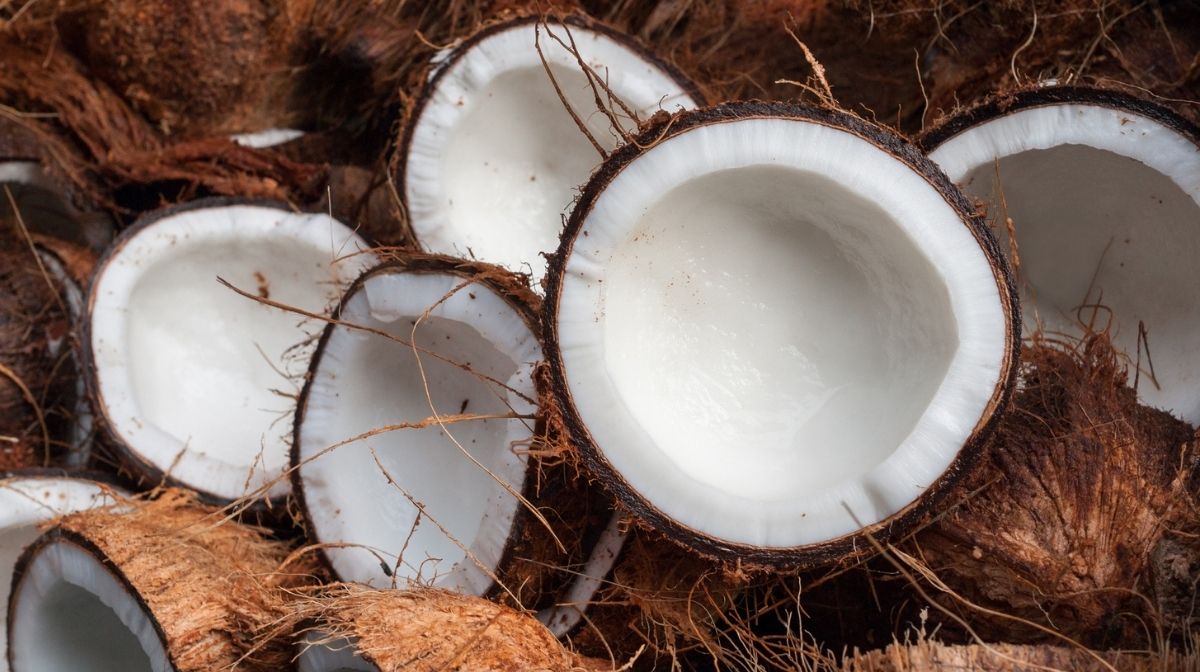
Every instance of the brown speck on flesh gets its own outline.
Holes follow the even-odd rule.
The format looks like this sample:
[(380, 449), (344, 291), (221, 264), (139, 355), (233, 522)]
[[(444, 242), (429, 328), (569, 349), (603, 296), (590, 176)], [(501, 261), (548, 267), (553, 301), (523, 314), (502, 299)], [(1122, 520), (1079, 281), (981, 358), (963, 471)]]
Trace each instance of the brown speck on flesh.
[(474, 293), (470, 293), (470, 291), (468, 294), (469, 298), (473, 300), (476, 299), (476, 295)]
[(254, 273), (254, 277), (257, 284), (257, 292), (259, 297), (265, 299), (269, 299), (270, 295), (269, 284), (265, 277), (261, 272), (255, 271)]
[(464, 399), (461, 404), (459, 412), (460, 415), (465, 413), (469, 403), (469, 399)]

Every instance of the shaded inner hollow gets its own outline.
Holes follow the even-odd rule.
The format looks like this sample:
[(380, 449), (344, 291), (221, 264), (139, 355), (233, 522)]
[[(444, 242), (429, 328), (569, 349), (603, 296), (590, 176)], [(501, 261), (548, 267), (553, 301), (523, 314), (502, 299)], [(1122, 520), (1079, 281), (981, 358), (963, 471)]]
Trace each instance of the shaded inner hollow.
[(940, 385), (957, 347), (957, 330), (942, 276), (884, 209), (818, 174), (775, 166), (754, 166), (710, 173), (673, 188), (648, 210), (614, 255), (605, 278), (606, 365), (617, 393), (659, 449), (690, 477), (733, 494), (758, 500), (783, 499), (859, 477), (886, 459), (910, 433)]

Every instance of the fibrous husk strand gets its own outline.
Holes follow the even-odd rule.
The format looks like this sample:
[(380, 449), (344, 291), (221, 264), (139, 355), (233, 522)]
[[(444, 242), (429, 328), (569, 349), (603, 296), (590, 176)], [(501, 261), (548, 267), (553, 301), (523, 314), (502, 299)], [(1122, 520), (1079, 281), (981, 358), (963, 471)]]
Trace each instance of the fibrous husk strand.
[(1163, 670), (1192, 671), (1200, 669), (1200, 658), (1193, 654), (1170, 653), (1159, 655), (1149, 655), (1141, 653), (1095, 652), (1076, 647), (1002, 644), (945, 645), (929, 640), (924, 640), (912, 645), (896, 643), (882, 650), (853, 654), (844, 661), (841, 672), (948, 672), (966, 670), (982, 672), (1027, 672), (1051, 670), (1070, 670), (1074, 672), (1155, 672)]

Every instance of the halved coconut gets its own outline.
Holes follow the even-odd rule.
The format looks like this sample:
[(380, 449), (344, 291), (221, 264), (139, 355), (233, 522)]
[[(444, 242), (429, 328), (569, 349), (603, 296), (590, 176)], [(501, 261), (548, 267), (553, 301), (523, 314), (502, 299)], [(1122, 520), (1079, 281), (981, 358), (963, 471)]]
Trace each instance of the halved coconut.
[(573, 212), (548, 276), (544, 324), (550, 370), (567, 423), (589, 466), (636, 516), (703, 554), (752, 563), (789, 564), (827, 560), (869, 547), (863, 535), (890, 538), (937, 504), (976, 456), (1010, 394), (1019, 342), (1019, 316), (1008, 267), (982, 221), (935, 166), (897, 136), (847, 114), (783, 104), (743, 103), (678, 115), (615, 153), (592, 178)]
[(288, 422), (314, 340), (325, 322), (240, 295), (218, 281), (223, 280), (253, 297), (316, 314), (327, 312), (350, 281), (373, 261), (362, 240), (344, 225), (324, 215), (294, 213), (272, 205), (213, 199), (160, 210), (143, 217), (122, 235), (99, 264), (90, 293), (84, 343), (97, 418), (134, 468), (153, 481), (163, 477), (187, 486), (216, 501), (228, 501), (249, 494), (279, 497), (287, 493)]
[[(692, 82), (626, 35), (581, 17), (543, 23), (540, 17), (525, 17), (486, 28), (441, 57), (411, 114), (400, 147), (398, 177), (413, 235), (425, 251), (475, 258), (530, 273), (536, 282), (546, 270), (541, 253), (553, 250), (562, 225), (562, 218), (581, 185), (602, 158), (577, 124), (582, 123), (605, 152), (621, 143), (621, 134), (637, 131), (637, 122), (628, 112), (645, 119), (657, 111), (696, 107), (703, 100)], [(549, 36), (575, 47), (593, 75), (593, 84), (574, 54)], [(614, 120), (599, 109), (597, 99), (612, 109), (621, 129), (613, 129)], [(560, 100), (556, 85), (576, 113), (578, 123)]]
[(531, 372), (543, 356), (527, 296), (504, 271), (481, 272), (451, 259), (419, 256), (383, 265), (365, 274), (350, 288), (320, 342), (297, 410), (292, 458), (294, 486), (313, 540), (321, 544), (321, 552), (338, 578), (380, 587), (428, 584), (476, 595), (489, 593), (514, 559), (512, 550), (529, 518), (521, 503), (531, 462), (524, 451), (535, 433), (536, 393)]
[[(1087, 326), (1095, 330), (1111, 329), (1113, 340), (1137, 367), (1137, 392), (1147, 404), (1167, 410), (1194, 425), (1200, 424), (1200, 353), (1195, 326), (1200, 319), (1200, 275), (1194, 267), (1200, 255), (1200, 129), (1161, 106), (1120, 93), (1099, 89), (1053, 86), (1009, 94), (950, 117), (920, 140), (948, 176), (970, 195), (984, 200), (1003, 247), (1018, 251), (1018, 273), (1027, 331), (1038, 325), (1048, 332), (1079, 336)], [(1006, 247), (1011, 223), (1017, 241)]]
[(585, 613), (598, 592), (610, 581), (613, 568), (624, 547), (627, 536), (627, 531), (619, 514), (614, 514), (594, 544), (586, 564), (580, 569), (563, 597), (557, 603), (538, 612), (537, 617), (557, 637), (566, 637), (583, 623)]
[(88, 670), (99, 672), (206, 672), (225, 668), (266, 672), (284, 669), (291, 658), (283, 641), (254, 639), (285, 615), (278, 589), (292, 579), (277, 573), (288, 552), (285, 543), (265, 539), (257, 530), (222, 520), (219, 513), (190, 504), (190, 494), (169, 491), (161, 500), (68, 515), (26, 549), (14, 572), (8, 608), (8, 658), (13, 671)]
[[(56, 470), (29, 470), (8, 475), (0, 480), (0, 576), (10, 577), (23, 550), (40, 535), (39, 525), (56, 517), (77, 511), (112, 504), (121, 492), (108, 484), (82, 477), (72, 476)], [(7, 610), (0, 617), (0, 650), (7, 650)], [(7, 604), (11, 581), (0, 581), (0, 600)], [(7, 672), (8, 662), (6, 656), (0, 663), (0, 670)]]

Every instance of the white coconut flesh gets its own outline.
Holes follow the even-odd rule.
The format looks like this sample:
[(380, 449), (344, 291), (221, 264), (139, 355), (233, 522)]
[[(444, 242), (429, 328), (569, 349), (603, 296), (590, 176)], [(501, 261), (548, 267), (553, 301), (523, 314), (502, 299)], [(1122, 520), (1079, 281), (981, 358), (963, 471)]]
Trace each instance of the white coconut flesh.
[(279, 496), (288, 492), (288, 480), (281, 477), (287, 462), (291, 399), (307, 366), (311, 342), (325, 323), (240, 296), (218, 282), (218, 276), (240, 289), (289, 306), (319, 313), (329, 310), (343, 289), (374, 259), (368, 254), (356, 254), (365, 246), (359, 237), (342, 224), (324, 215), (302, 215), (268, 207), (239, 205), (193, 209), (166, 216), (129, 236), (102, 268), (91, 292), (91, 343), (100, 397), (113, 432), (141, 459), (184, 484), (223, 499), (233, 499), (269, 485), (268, 495)]
[[(0, 576), (11, 577), (17, 560), (26, 547), (40, 535), (39, 525), (61, 515), (113, 503), (112, 490), (91, 481), (73, 478), (28, 476), (8, 478), (0, 481)], [(7, 609), (0, 614), (0, 650), (7, 650)], [(8, 605), (11, 580), (0, 581), (0, 604)], [(8, 660), (5, 656), (0, 662), (0, 671), (8, 671)], [(45, 667), (39, 669), (70, 669)]]
[(1024, 108), (970, 128), (941, 143), (930, 155), (965, 192), (986, 200), (998, 234), (1007, 240), (1006, 216), (1012, 219), (1019, 248), (1019, 281), (1028, 331), (1039, 325), (1047, 332), (1079, 336), (1087, 323), (1098, 331), (1109, 327), (1116, 343), (1142, 371), (1137, 392), (1146, 403), (1172, 412), (1193, 424), (1200, 424), (1200, 354), (1195, 325), (1200, 322), (1200, 276), (1195, 267), (1200, 255), (1200, 150), (1194, 141), (1155, 120), (1129, 111), (1083, 103)]
[(9, 654), (14, 672), (29, 671), (69, 670), (92, 672), (170, 672), (174, 669), (152, 621), (133, 594), (91, 552), (76, 544), (60, 538), (49, 542), (36, 551), (15, 585), (10, 606), (11, 617)]
[(297, 659), (298, 672), (378, 672), (379, 668), (358, 655), (355, 642), (344, 639), (329, 642), (323, 641), (327, 638), (319, 633), (313, 633), (307, 636), (303, 649)]
[[(408, 151), (404, 189), (409, 220), (421, 246), (428, 251), (481, 259), (531, 273), (535, 280), (544, 274), (545, 262), (539, 253), (554, 251), (562, 225), (562, 216), (601, 158), (560, 101), (535, 48), (535, 24), (522, 23), (484, 37), (446, 66), (426, 104), (419, 110)], [(602, 33), (573, 25), (569, 30), (583, 59), (626, 105), (644, 119), (660, 109), (670, 111), (697, 106), (695, 101), (666, 71), (640, 53)], [(607, 116), (597, 109), (592, 88), (573, 54), (551, 39), (544, 26), (537, 41), (564, 96), (598, 142), (608, 151), (620, 141)], [(615, 105), (624, 131), (636, 131), (636, 123)], [(550, 23), (549, 30), (569, 44), (566, 26)]]
[(575, 407), (605, 461), (648, 503), (669, 518), (710, 538), (758, 547), (799, 547), (839, 538), (893, 515), (919, 497), (950, 465), (989, 407), (1004, 370), (1008, 322), (993, 266), (960, 215), (924, 177), (872, 143), (834, 127), (792, 119), (746, 119), (701, 126), (674, 136), (632, 160), (599, 194), (568, 251), (556, 317), (563, 372)]
[[(531, 438), (535, 395), (531, 374), (542, 353), (537, 339), (515, 309), (490, 287), (476, 283), (460, 289), (465, 279), (449, 273), (393, 271), (371, 274), (343, 303), (341, 321), (386, 332), (402, 342), (340, 326), (333, 329), (315, 363), (298, 433), (299, 479), (310, 525), (319, 543), (349, 545), (324, 550), (339, 578), (380, 587), (413, 582), (479, 595), (490, 587), (512, 531), (525, 478), (526, 458), (520, 449)], [(521, 419), (478, 419), (382, 433), (325, 451), (330, 447), (379, 428), (461, 413), (484, 416), (524, 415)], [(419, 353), (411, 349), (413, 324), (419, 320), (414, 337)], [(421, 514), (413, 501), (425, 506)]]
[(553, 606), (540, 611), (536, 617), (557, 637), (566, 636), (583, 621), (584, 614), (597, 594), (609, 581), (608, 576), (621, 552), (627, 537), (627, 531), (623, 528), (620, 515), (614, 515), (597, 540), (587, 561), (571, 583), (563, 599)]
[(229, 137), (233, 142), (241, 146), (258, 149), (276, 147), (302, 137), (304, 132), (296, 129), (280, 128), (273, 128), (258, 131), (235, 134)]

